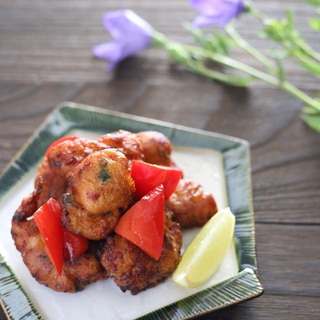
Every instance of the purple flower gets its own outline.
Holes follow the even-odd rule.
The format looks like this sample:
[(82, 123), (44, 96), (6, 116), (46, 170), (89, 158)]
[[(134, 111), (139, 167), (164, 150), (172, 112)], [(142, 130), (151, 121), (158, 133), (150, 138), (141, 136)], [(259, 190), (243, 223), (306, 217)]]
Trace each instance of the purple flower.
[(193, 21), (193, 26), (198, 27), (204, 27), (210, 25), (217, 24), (221, 27), (225, 27), (232, 19), (240, 14), (244, 9), (244, 0), (190, 0), (190, 4), (201, 14)]
[(109, 32), (114, 39), (108, 42), (98, 45), (93, 48), (93, 54), (95, 57), (108, 60), (110, 63), (107, 69), (109, 71), (113, 69), (120, 61), (132, 55), (149, 47), (152, 39), (152, 27), (147, 22), (137, 15), (131, 10), (119, 10), (106, 13), (103, 18), (103, 25)]

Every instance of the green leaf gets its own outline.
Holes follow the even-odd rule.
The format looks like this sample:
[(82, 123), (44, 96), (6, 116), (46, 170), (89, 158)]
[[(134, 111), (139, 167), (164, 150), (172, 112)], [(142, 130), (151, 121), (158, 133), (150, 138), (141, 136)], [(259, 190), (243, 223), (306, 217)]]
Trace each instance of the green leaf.
[(279, 21), (275, 19), (269, 19), (265, 21), (265, 27), (263, 31), (263, 34), (272, 40), (281, 43), (283, 43), (291, 38), (296, 32), (294, 28), (294, 14), (291, 10), (287, 9), (286, 12), (286, 17), (280, 21)]
[(320, 114), (314, 115), (303, 114), (302, 117), (303, 121), (311, 128), (319, 132), (320, 132)]
[(217, 52), (222, 54), (229, 55), (229, 46), (233, 44), (232, 40), (227, 37), (225, 32), (220, 32), (217, 30), (214, 32), (209, 34), (205, 34), (200, 28), (195, 28), (187, 24), (186, 23), (185, 27), (192, 35), (197, 43), (202, 47), (207, 50), (214, 52)]
[(320, 116), (320, 111), (314, 108), (315, 107), (306, 106), (302, 108), (302, 112), (309, 115), (317, 115), (319, 114)]
[(310, 18), (309, 20), (309, 24), (311, 28), (315, 31), (320, 31), (320, 19), (314, 18)]
[(298, 60), (300, 60), (300, 64), (304, 69), (312, 74), (317, 77), (320, 77), (320, 64), (318, 63), (316, 63), (305, 57), (302, 57)]
[(278, 42), (282, 42), (284, 37), (283, 26), (284, 25), (280, 22), (274, 19), (268, 19), (265, 24), (265, 27), (262, 33), (264, 36), (274, 41)]
[(167, 42), (165, 47), (169, 55), (169, 56), (173, 61), (182, 63), (183, 64), (189, 64), (189, 62), (193, 59), (190, 55), (188, 51), (184, 48), (184, 46), (179, 43), (175, 42)]
[(320, 6), (320, 0), (304, 0), (307, 2), (311, 5), (312, 5), (319, 8)]
[(293, 31), (294, 31), (294, 14), (292, 10), (288, 9), (287, 8), (286, 13), (287, 20), (285, 20), (285, 22), (287, 26), (288, 30)]
[(229, 55), (229, 47), (231, 43), (232, 42), (227, 39), (229, 38), (226, 38), (225, 34), (219, 33), (218, 32), (214, 34), (214, 38), (213, 40), (215, 41), (216, 47), (218, 50), (216, 51), (222, 54)]

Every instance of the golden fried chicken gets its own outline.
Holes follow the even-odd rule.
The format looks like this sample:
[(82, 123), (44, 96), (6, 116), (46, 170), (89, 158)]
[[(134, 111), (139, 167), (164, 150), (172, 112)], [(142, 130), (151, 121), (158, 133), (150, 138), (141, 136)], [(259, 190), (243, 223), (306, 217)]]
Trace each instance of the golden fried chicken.
[(75, 167), (71, 180), (72, 184), (63, 198), (63, 208), (62, 223), (66, 228), (91, 240), (99, 240), (104, 238), (112, 232), (121, 215), (128, 209), (133, 202), (134, 198), (135, 186), (128, 169), (128, 160), (123, 153), (115, 149), (106, 149), (104, 150), (95, 152), (89, 155)]
[(167, 212), (163, 246), (162, 253), (159, 260), (155, 260), (145, 253), (139, 248), (124, 238), (118, 235), (113, 235), (107, 238), (103, 253), (101, 257), (101, 263), (106, 270), (109, 276), (113, 278), (115, 282), (120, 288), (124, 292), (128, 290), (131, 294), (135, 295), (142, 291), (155, 286), (163, 281), (172, 274), (180, 261), (180, 251), (182, 243), (182, 236), (179, 224), (171, 221), (171, 213)]
[(173, 211), (173, 220), (179, 223), (182, 229), (184, 228), (199, 227), (205, 224), (217, 211), (217, 206), (215, 200), (212, 195), (204, 190), (202, 186), (195, 182), (189, 179), (181, 179), (175, 191), (166, 202), (166, 207)]
[(73, 261), (64, 261), (62, 274), (60, 276), (49, 258), (46, 251), (44, 242), (32, 216), (34, 207), (33, 195), (29, 195), (22, 203), (13, 216), (11, 233), (16, 247), (20, 252), (24, 262), (31, 274), (38, 282), (51, 288), (52, 290), (62, 292), (74, 292), (82, 290), (87, 285), (101, 279), (106, 279), (107, 275), (104, 269), (101, 265), (95, 250), (89, 250)]
[(137, 138), (136, 134), (123, 130), (118, 131), (109, 133), (101, 136), (98, 140), (98, 142), (101, 142), (111, 148), (115, 148), (123, 153), (130, 160), (136, 159), (141, 161), (144, 157), (143, 152), (140, 140)]
[(39, 166), (38, 169), (35, 181), (35, 188), (40, 194), (37, 205), (40, 206), (51, 197), (60, 200), (63, 193), (65, 193), (66, 189), (70, 184), (72, 175), (75, 168), (80, 162), (90, 154), (108, 147), (102, 143), (92, 140), (81, 138), (71, 140), (66, 140), (51, 148)]
[(143, 155), (144, 156), (143, 160), (148, 163), (167, 166), (175, 166), (171, 158), (172, 146), (170, 140), (163, 134), (159, 132), (155, 131), (143, 131), (135, 134), (136, 138), (140, 141), (141, 146)]
[(167, 166), (172, 166), (173, 162), (171, 158), (171, 154), (172, 148), (170, 140), (162, 133), (155, 131), (142, 131), (137, 133), (133, 133), (123, 130), (119, 130), (119, 131), (106, 134), (99, 138), (98, 141), (113, 148), (116, 148), (125, 154), (129, 160), (142, 160), (149, 163)]

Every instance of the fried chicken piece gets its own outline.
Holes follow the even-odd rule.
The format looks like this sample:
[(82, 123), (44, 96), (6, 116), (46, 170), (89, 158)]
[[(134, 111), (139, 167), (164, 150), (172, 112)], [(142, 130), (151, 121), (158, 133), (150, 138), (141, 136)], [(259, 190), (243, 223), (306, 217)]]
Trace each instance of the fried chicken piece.
[(35, 188), (40, 194), (37, 205), (39, 207), (51, 197), (60, 200), (62, 195), (70, 184), (72, 175), (75, 168), (80, 162), (90, 154), (108, 147), (102, 143), (92, 140), (82, 138), (78, 138), (73, 140), (66, 140), (53, 147), (39, 165), (35, 181)]
[(63, 198), (63, 206), (62, 223), (66, 228), (91, 240), (99, 240), (104, 238), (112, 232), (121, 215), (130, 207), (134, 200), (135, 186), (128, 169), (128, 159), (119, 151), (115, 149), (106, 149), (104, 150), (95, 152), (87, 156), (75, 169), (72, 178), (72, 184), (70, 188)]
[(213, 195), (205, 191), (202, 186), (195, 182), (189, 179), (181, 179), (175, 191), (166, 202), (166, 207), (173, 211), (173, 220), (179, 223), (182, 229), (187, 228), (195, 227), (199, 227), (205, 224), (217, 211), (217, 206)]
[(113, 148), (116, 148), (125, 154), (128, 159), (131, 160), (135, 159), (144, 161), (149, 163), (168, 166), (172, 166), (173, 162), (171, 158), (171, 154), (172, 148), (171, 143), (165, 135), (156, 131), (142, 131), (137, 133), (133, 133), (123, 130), (119, 130), (119, 131), (106, 134), (99, 138), (98, 141), (103, 143)]
[(117, 235), (113, 235), (107, 238), (103, 253), (101, 257), (101, 262), (110, 277), (114, 278), (115, 282), (123, 292), (129, 290), (133, 296), (142, 291), (155, 286), (163, 281), (172, 274), (180, 261), (180, 251), (182, 243), (182, 235), (179, 224), (172, 221), (170, 215), (167, 214), (166, 219), (163, 247), (161, 256), (159, 260), (154, 259), (145, 253), (139, 248), (121, 236)]
[(16, 248), (20, 253), (25, 264), (34, 278), (41, 284), (45, 285), (58, 292), (74, 292), (82, 290), (89, 284), (102, 279), (106, 279), (107, 275), (104, 268), (100, 265), (99, 257), (93, 249), (89, 250), (78, 258), (73, 261), (64, 261), (62, 274), (59, 275), (49, 258), (46, 251), (44, 242), (38, 229), (32, 217), (34, 209), (34, 195), (30, 194), (22, 203), (13, 216), (11, 232)]
[(128, 131), (123, 130), (119, 130), (119, 131), (108, 133), (102, 136), (98, 140), (98, 142), (101, 142), (111, 148), (115, 148), (123, 153), (130, 160), (136, 159), (137, 160), (143, 160), (144, 157), (140, 140), (136, 136), (136, 135)]
[(135, 134), (135, 135), (141, 143), (142, 151), (144, 157), (143, 161), (153, 164), (168, 166), (175, 166), (171, 158), (172, 146), (170, 140), (163, 134), (159, 132), (155, 131), (143, 131)]

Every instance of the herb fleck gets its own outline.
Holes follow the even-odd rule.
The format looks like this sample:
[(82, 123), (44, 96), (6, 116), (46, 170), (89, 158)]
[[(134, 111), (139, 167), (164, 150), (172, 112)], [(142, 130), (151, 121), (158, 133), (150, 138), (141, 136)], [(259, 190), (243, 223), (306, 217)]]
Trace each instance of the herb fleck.
[(105, 164), (101, 164), (100, 166), (99, 179), (101, 182), (105, 182), (111, 178), (111, 177), (108, 172), (107, 167), (107, 165)]

